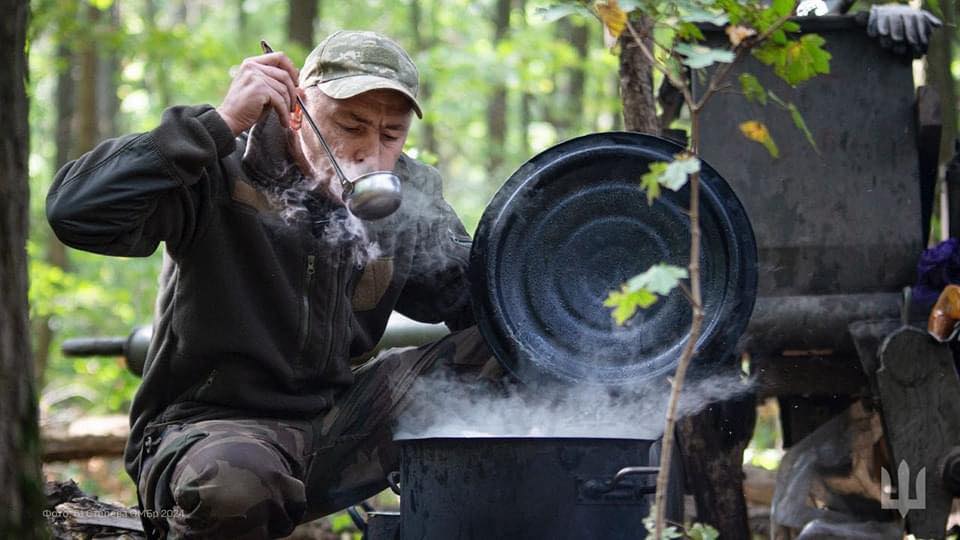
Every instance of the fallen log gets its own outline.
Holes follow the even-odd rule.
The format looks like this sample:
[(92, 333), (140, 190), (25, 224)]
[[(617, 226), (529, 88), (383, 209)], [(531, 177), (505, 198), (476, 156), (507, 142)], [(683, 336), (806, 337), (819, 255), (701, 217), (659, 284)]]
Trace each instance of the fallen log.
[(91, 538), (121, 540), (137, 540), (145, 538), (138, 510), (99, 500), (83, 492), (72, 479), (66, 482), (46, 482), (45, 487), (47, 502), (44, 514), (55, 540), (72, 540), (78, 538)]
[(89, 459), (95, 457), (117, 457), (122, 455), (129, 429), (127, 417), (121, 415), (87, 417), (74, 422), (66, 429), (44, 428), (41, 433), (42, 449), (42, 462), (48, 462)]

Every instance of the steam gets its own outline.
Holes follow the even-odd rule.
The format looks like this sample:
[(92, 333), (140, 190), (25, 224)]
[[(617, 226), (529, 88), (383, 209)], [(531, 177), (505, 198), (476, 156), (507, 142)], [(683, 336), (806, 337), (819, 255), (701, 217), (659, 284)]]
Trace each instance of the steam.
[(283, 187), (279, 182), (269, 195), (281, 218), (289, 227), (299, 221), (310, 221), (316, 239), (330, 246), (350, 245), (354, 265), (363, 266), (381, 255), (382, 251), (377, 242), (373, 240), (363, 221), (349, 212), (340, 199), (339, 192), (334, 193), (329, 188), (331, 181), (323, 181), (314, 176), (307, 176), (300, 173), (296, 166), (290, 164), (284, 174), (296, 179), (290, 184)]
[[(409, 405), (398, 418), (395, 439), (453, 437), (566, 437), (657, 439), (662, 433), (670, 387), (663, 380), (654, 381), (631, 388), (606, 388), (590, 385), (569, 386), (547, 385), (470, 386), (448, 374), (441, 373), (424, 376), (414, 384), (408, 395)], [(680, 417), (697, 413), (713, 403), (741, 396), (751, 391), (753, 381), (745, 381), (734, 375), (724, 375), (688, 382), (681, 395), (678, 411)]]
[[(309, 157), (304, 172), (288, 152), (288, 143), (275, 112), (270, 111), (266, 117), (251, 128), (243, 157), (244, 168), (277, 210), (282, 220), (289, 225), (310, 221), (317, 241), (329, 246), (350, 246), (353, 263), (362, 266), (390, 251), (400, 238), (414, 237), (409, 243), (416, 243), (424, 249), (418, 249), (417, 271), (423, 274), (436, 274), (462, 265), (464, 256), (459, 249), (451, 249), (449, 243), (455, 227), (444, 220), (449, 216), (442, 200), (430, 182), (423, 183), (416, 178), (403, 182), (401, 210), (384, 219), (366, 223), (350, 213), (343, 203), (341, 185), (324, 153)], [(354, 178), (372, 171), (373, 164), (357, 162), (349, 158), (335, 139), (329, 142), (347, 178)]]

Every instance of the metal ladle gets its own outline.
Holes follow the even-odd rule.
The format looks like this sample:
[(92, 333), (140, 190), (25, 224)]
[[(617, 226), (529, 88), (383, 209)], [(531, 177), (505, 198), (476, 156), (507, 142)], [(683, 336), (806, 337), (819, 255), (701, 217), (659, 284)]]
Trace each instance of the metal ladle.
[[(306, 108), (301, 98), (297, 94), (296, 99), (303, 115), (312, 128), (327, 155), (342, 186), (342, 197), (350, 212), (362, 220), (371, 221), (381, 219), (395, 212), (402, 202), (401, 185), (399, 177), (390, 171), (376, 171), (364, 174), (351, 181), (347, 179), (335, 158), (333, 153)], [(266, 41), (261, 40), (260, 44), (265, 53), (273, 53), (272, 49)]]

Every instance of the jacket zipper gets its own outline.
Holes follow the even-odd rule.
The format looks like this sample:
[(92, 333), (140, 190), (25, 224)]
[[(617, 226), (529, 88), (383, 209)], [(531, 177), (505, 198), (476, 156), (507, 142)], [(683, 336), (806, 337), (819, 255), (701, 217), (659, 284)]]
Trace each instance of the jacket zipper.
[(315, 267), (316, 256), (312, 254), (307, 256), (307, 262), (306, 273), (307, 277), (306, 284), (301, 300), (302, 314), (300, 323), (303, 330), (301, 337), (297, 359), (297, 363), (302, 366), (306, 347), (309, 340), (311, 312), (311, 303), (310, 298), (312, 290), (312, 283), (316, 268)]
[[(334, 305), (333, 303), (332, 317), (340, 318), (340, 311), (341, 284), (344, 273), (343, 267), (352, 268), (352, 264), (346, 264), (344, 257), (347, 248), (341, 245), (338, 251), (339, 263), (340, 270), (336, 275), (333, 291)], [(347, 326), (347, 320), (338, 320), (334, 319), (328, 326), (329, 327), (327, 349), (325, 361), (330, 361), (333, 357), (336, 338), (336, 328), (339, 326)]]

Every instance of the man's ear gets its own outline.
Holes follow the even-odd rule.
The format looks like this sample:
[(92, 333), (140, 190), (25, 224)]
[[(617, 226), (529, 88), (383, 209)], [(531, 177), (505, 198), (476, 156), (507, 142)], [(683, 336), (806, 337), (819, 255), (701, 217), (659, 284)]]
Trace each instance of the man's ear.
[[(313, 172), (304, 154), (299, 130), (292, 127), (286, 130), (287, 152), (304, 176), (311, 176)], [(302, 129), (302, 125), (297, 126)]]

